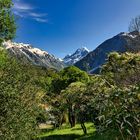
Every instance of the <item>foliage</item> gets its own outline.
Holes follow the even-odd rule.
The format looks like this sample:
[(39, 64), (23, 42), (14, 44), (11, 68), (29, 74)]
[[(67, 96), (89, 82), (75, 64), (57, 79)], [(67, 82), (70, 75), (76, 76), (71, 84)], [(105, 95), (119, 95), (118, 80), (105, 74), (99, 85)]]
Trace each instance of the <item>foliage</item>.
[(102, 72), (102, 76), (107, 82), (107, 83), (111, 85), (112, 89), (109, 93), (109, 91), (104, 91), (104, 96), (97, 95), (94, 99), (93, 104), (94, 106), (98, 106), (100, 111), (98, 115), (99, 125), (102, 130), (108, 131), (112, 130), (116, 130), (121, 134), (115, 138), (119, 139), (123, 139), (123, 140), (127, 139), (138, 140), (139, 135), (140, 123), (140, 109), (139, 102), (140, 104), (139, 95), (139, 76), (140, 58), (139, 54), (135, 54), (127, 53), (123, 54), (113, 53), (109, 55), (108, 61), (103, 67)]
[[(47, 92), (46, 97), (46, 102), (51, 106), (51, 110), (50, 112), (52, 116), (54, 116), (53, 122), (54, 120), (55, 122), (55, 127), (59, 127), (60, 126), (65, 122), (67, 121), (66, 103), (62, 102), (64, 101), (64, 98), (63, 91), (69, 87), (70, 86), (71, 88), (71, 84), (74, 82), (83, 82), (85, 83), (89, 81), (89, 77), (87, 73), (82, 71), (79, 69), (73, 66), (72, 66), (64, 69), (58, 73), (53, 77), (51, 81), (50, 90)], [(70, 113), (71, 115), (70, 110), (68, 114), (69, 122), (71, 120), (73, 115), (71, 117)], [(73, 124), (71, 123), (72, 126), (76, 125), (75, 124), (75, 117), (73, 120)], [(80, 92), (80, 86), (79, 89), (76, 85), (76, 89), (77, 87)], [(75, 92), (74, 93), (75, 95)]]
[[(97, 98), (95, 97), (104, 96), (103, 92), (108, 93), (106, 92), (113, 88), (109, 85), (108, 84), (102, 77), (97, 75), (98, 76), (94, 76), (90, 79), (92, 80), (86, 84), (79, 82), (72, 83), (64, 90), (63, 90), (61, 94), (63, 95), (62, 98), (63, 96), (65, 106), (68, 110), (69, 121), (71, 125), (71, 127), (75, 126), (75, 121), (77, 120), (81, 125), (85, 134), (86, 134), (86, 128), (84, 124), (86, 122), (94, 122), (96, 125), (98, 122), (97, 118), (101, 109), (100, 102), (98, 104), (94, 105), (93, 106), (93, 101)], [(101, 99), (100, 101), (102, 102)]]
[(102, 67), (102, 73), (107, 81), (113, 85), (116, 85), (120, 87), (136, 85), (140, 82), (140, 55), (138, 54), (131, 53), (127, 53), (121, 54), (115, 52), (110, 54), (109, 54), (107, 63)]
[(23, 66), (19, 64), (12, 58), (10, 58), (4, 50), (0, 50), (0, 102), (0, 139), (4, 140), (11, 139), (29, 139), (36, 134), (37, 126), (37, 120), (36, 120), (39, 113), (41, 112), (42, 108), (39, 106), (42, 96), (40, 93), (40, 90), (38, 86), (37, 88), (32, 77), (33, 76), (28, 73), (31, 73), (27, 70), (31, 68)]
[(111, 110), (110, 113), (106, 114), (105, 115), (105, 124), (107, 128), (113, 128), (111, 129), (117, 128), (119, 131), (121, 135), (122, 139), (128, 139), (126, 138), (133, 139), (138, 139), (139, 130), (140, 126), (140, 109), (138, 96), (139, 90), (137, 92), (137, 89), (133, 88), (135, 89), (121, 89), (123, 90), (116, 89), (118, 90), (113, 92), (109, 97), (108, 104), (105, 109), (105, 111), (110, 110)]
[[(84, 72), (75, 67), (69, 67), (59, 72), (39, 67), (30, 66), (29, 64), (20, 64), (12, 58), (9, 57), (5, 51), (1, 49), (0, 62), (0, 113), (0, 133), (1, 139), (30, 139), (36, 132), (37, 124), (41, 122), (45, 122), (47, 118), (45, 112), (42, 113), (41, 106), (47, 104), (51, 108), (50, 113), (55, 123), (55, 127), (59, 127), (62, 126), (63, 122), (67, 122), (67, 116), (72, 128), (77, 124), (75, 123), (80, 123), (84, 133), (88, 133), (88, 129), (86, 129), (86, 122), (93, 122), (97, 131), (104, 135), (114, 132), (114, 139), (124, 139), (138, 140), (140, 125), (140, 89), (140, 55), (129, 53), (119, 54), (114, 52), (109, 55), (107, 63), (102, 68), (101, 75), (90, 75), (90, 77)], [(46, 98), (42, 100), (44, 96), (44, 92), (46, 92)]]
[(89, 77), (88, 77), (87, 73), (74, 66), (69, 66), (71, 67), (68, 67), (64, 69), (60, 72), (61, 77), (62, 76), (64, 80), (66, 80), (65, 84), (66, 83), (68, 85), (71, 83), (78, 81), (85, 83), (83, 82), (88, 82), (89, 81)]
[(0, 0), (0, 43), (4, 40), (8, 40), (13, 38), (14, 37), (15, 37), (16, 28), (14, 16), (11, 11), (12, 3), (12, 1), (10, 0)]
[(78, 82), (77, 81), (85, 83), (89, 81), (89, 77), (87, 73), (83, 71), (82, 71), (76, 67), (73, 66), (67, 67), (63, 69), (63, 70), (59, 72), (59, 76), (56, 80), (55, 78), (52, 84), (53, 84), (53, 92), (58, 94), (67, 87), (72, 83), (74, 82)]
[[(67, 110), (68, 108), (68, 115), (69, 121), (71, 125), (71, 127), (74, 127), (76, 122), (76, 114), (78, 114), (79, 110), (82, 114), (82, 109), (79, 107), (81, 107), (80, 105), (82, 104), (79, 104), (79, 101), (82, 102), (82, 100), (81, 101), (80, 99), (84, 98), (82, 97), (84, 96), (83, 94), (86, 89), (86, 85), (80, 82), (74, 82), (76, 83), (72, 83), (64, 90), (62, 90), (61, 95), (62, 93), (62, 97), (64, 100), (64, 104), (66, 108)], [(81, 120), (82, 122), (82, 117)]]
[(140, 116), (139, 108), (140, 108), (139, 104), (140, 100), (139, 90), (140, 74), (140, 54), (135, 54), (129, 53), (119, 54), (114, 52), (109, 55), (107, 63), (103, 66), (101, 71), (101, 75), (91, 75), (90, 78), (85, 73), (74, 67), (69, 67), (65, 69), (58, 73), (57, 78), (52, 80), (52, 86), (54, 83), (56, 92), (52, 90), (54, 94), (49, 98), (55, 118), (57, 118), (58, 122), (62, 125), (62, 119), (65, 114), (68, 114), (69, 123), (71, 124), (71, 127), (74, 127), (76, 123), (80, 123), (86, 135), (86, 127), (83, 125), (87, 122), (91, 122), (94, 123), (97, 130), (101, 134), (105, 134), (114, 132), (114, 139), (138, 139), (139, 132)]

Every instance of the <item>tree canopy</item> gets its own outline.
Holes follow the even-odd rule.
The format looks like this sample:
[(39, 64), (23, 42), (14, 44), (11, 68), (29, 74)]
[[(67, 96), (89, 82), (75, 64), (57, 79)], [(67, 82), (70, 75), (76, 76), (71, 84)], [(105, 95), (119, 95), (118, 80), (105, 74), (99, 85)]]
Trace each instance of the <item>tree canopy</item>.
[(6, 53), (4, 49), (1, 49), (0, 52), (0, 104), (0, 139), (4, 140), (9, 139), (30, 139), (36, 134), (37, 126), (37, 118), (42, 109), (39, 105), (41, 102), (42, 97), (41, 90), (35, 83), (34, 78), (31, 77), (33, 76), (29, 74), (29, 69), (31, 70), (30, 68), (23, 66), (20, 64), (14, 59), (8, 56), (7, 51)]
[(15, 36), (16, 28), (15, 19), (13, 14), (11, 10), (11, 8), (13, 5), (11, 0), (0, 0), (0, 42), (2, 42), (4, 40), (10, 40), (14, 38)]

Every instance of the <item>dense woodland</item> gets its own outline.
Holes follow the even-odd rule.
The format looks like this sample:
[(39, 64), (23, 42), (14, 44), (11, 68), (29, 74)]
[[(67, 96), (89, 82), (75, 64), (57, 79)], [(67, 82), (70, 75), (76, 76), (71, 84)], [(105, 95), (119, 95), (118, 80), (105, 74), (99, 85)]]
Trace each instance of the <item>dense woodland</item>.
[[(49, 120), (55, 129), (61, 128), (64, 124), (68, 124), (73, 128), (76, 124), (80, 124), (84, 134), (87, 135), (87, 129), (85, 123), (92, 123), (99, 135), (106, 134), (113, 134), (114, 140), (140, 140), (140, 53), (127, 53), (120, 54), (116, 52), (110, 53), (106, 62), (102, 67), (99, 74), (95, 74), (91, 75), (73, 66), (67, 67), (59, 71), (42, 67), (38, 67), (28, 63), (22, 63), (15, 58), (11, 57), (1, 44), (0, 51), (0, 140), (25, 140), (36, 139), (42, 132), (39, 127), (40, 123), (47, 123)], [(0, 0), (0, 23), (0, 41), (12, 39), (14, 37), (16, 28), (13, 16), (10, 9), (12, 5), (11, 0)]]

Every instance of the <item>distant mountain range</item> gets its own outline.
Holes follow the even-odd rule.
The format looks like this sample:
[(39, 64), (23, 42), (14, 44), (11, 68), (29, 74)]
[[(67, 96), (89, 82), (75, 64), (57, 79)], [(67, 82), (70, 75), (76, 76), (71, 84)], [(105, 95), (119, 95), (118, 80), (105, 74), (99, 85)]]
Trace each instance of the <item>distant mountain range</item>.
[(132, 52), (136, 52), (140, 51), (140, 33), (138, 32), (136, 32), (126, 33), (123, 32), (119, 34), (110, 39), (107, 40), (100, 45), (94, 50), (88, 53), (84, 58), (79, 61), (75, 63), (75, 67), (76, 66), (82, 70), (86, 71), (90, 73), (94, 73), (94, 72), (98, 71), (98, 70), (105, 62), (109, 53), (114, 51), (122, 53), (127, 51)]
[(83, 47), (78, 49), (72, 54), (68, 54), (70, 55), (65, 56), (63, 60), (66, 65), (73, 65), (77, 62), (83, 58), (90, 52), (86, 47)]
[(64, 59), (56, 58), (54, 55), (50, 54), (49, 53), (38, 48), (34, 48), (32, 45), (28, 44), (20, 43), (16, 43), (11, 41), (7, 41), (3, 43), (3, 45), (8, 51), (11, 55), (16, 57), (17, 59), (25, 62), (29, 62), (33, 64), (38, 66), (42, 66), (48, 68), (53, 68), (59, 70), (60, 70), (67, 66), (73, 65), (78, 61), (82, 59), (84, 57), (89, 53), (89, 50), (85, 47), (80, 48), (75, 51), (76, 52), (71, 55), (67, 55)]
[(30, 44), (16, 43), (9, 41), (5, 42), (4, 41), (3, 45), (8, 51), (9, 53), (22, 61), (30, 62), (35, 65), (40, 66), (42, 66), (48, 68), (53, 68), (59, 70), (65, 67), (65, 64), (58, 58), (57, 58), (53, 55), (52, 55), (45, 51), (41, 50), (37, 48), (32, 47)]
[(15, 56), (19, 59), (26, 62), (26, 61), (38, 66), (42, 66), (48, 68), (53, 68), (58, 70), (62, 69), (67, 66), (74, 65), (82, 70), (86, 71), (89, 73), (94, 73), (98, 71), (102, 65), (106, 62), (107, 58), (107, 56), (109, 53), (114, 51), (122, 53), (127, 51), (132, 52), (136, 52), (140, 51), (140, 34), (139, 32), (135, 32), (127, 33), (123, 32), (107, 40), (100, 45), (94, 50), (90, 52), (87, 48), (83, 47), (76, 50), (73, 54), (69, 55), (68, 55), (61, 60), (60, 58), (56, 58), (55, 56), (50, 54), (47, 52), (37, 48), (32, 47), (30, 44), (16, 43), (9, 41), (3, 43), (3, 45), (8, 51), (11, 55)]

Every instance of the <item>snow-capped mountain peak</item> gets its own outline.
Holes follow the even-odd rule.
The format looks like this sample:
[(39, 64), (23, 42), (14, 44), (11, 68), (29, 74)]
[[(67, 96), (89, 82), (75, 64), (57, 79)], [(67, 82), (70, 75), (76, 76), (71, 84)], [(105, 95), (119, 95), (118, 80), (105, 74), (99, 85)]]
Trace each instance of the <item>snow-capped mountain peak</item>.
[(88, 47), (80, 47), (82, 48), (78, 48), (77, 51), (82, 51), (80, 52), (84, 51), (91, 52), (86, 48)]
[(38, 48), (34, 48), (29, 44), (20, 43), (16, 43), (11, 41), (7, 41), (2, 44), (4, 45), (6, 49), (10, 49), (17, 48), (21, 50), (22, 52), (22, 49), (26, 49), (32, 53), (42, 56), (46, 55), (49, 53)]
[(82, 48), (78, 48), (73, 54), (69, 54), (65, 56), (63, 60), (65, 64), (69, 65), (73, 65), (74, 64), (78, 61), (80, 60), (87, 55), (90, 51), (85, 47), (80, 47)]
[(63, 63), (59, 58), (55, 58), (55, 56), (50, 54), (49, 53), (38, 48), (35, 48), (33, 47), (29, 44), (20, 43), (16, 43), (11, 41), (7, 41), (3, 43), (3, 45), (8, 51), (12, 56), (16, 56), (18, 59), (22, 59), (24, 61), (30, 62), (35, 65), (41, 66), (49, 68), (60, 69), (64, 68), (64, 64)]

